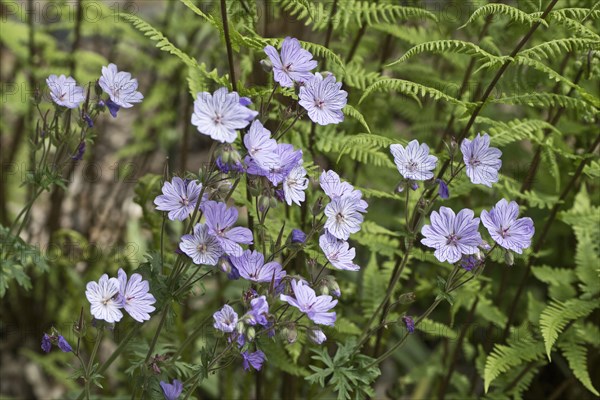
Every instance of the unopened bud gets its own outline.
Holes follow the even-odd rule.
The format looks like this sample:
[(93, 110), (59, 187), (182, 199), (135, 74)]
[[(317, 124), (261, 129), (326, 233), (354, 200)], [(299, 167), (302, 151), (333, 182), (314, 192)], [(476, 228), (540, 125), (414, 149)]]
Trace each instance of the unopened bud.
[(256, 332), (254, 327), (253, 326), (249, 326), (246, 332), (246, 336), (248, 340), (248, 341), (252, 341), (256, 336)]
[(513, 253), (508, 250), (507, 250), (504, 255), (505, 263), (509, 266), (510, 266), (514, 265), (514, 257)]
[(270, 73), (273, 69), (273, 65), (270, 59), (264, 59), (259, 62), (262, 68), (265, 72)]
[(270, 208), (271, 203), (269, 197), (263, 195), (261, 196), (260, 196), (258, 200), (259, 209), (262, 213), (263, 212)]
[(287, 325), (282, 329), (281, 334), (284, 340), (285, 340), (290, 344), (294, 343), (297, 339), (298, 333), (295, 324), (291, 323)]
[(408, 304), (413, 303), (416, 299), (414, 292), (407, 292), (409, 293), (405, 293), (399, 296), (398, 301), (401, 304)]

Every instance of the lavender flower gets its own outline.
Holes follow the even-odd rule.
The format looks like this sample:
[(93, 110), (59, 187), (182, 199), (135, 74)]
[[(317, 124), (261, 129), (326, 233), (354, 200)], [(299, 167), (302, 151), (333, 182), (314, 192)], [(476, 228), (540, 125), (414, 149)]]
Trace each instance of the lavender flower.
[(194, 227), (193, 235), (187, 234), (182, 236), (180, 245), (179, 246), (182, 251), (191, 258), (196, 265), (208, 265), (213, 266), (217, 264), (223, 252), (223, 250), (216, 237), (208, 232), (209, 229), (207, 225), (198, 223)]
[(344, 116), (342, 109), (346, 106), (348, 93), (341, 89), (342, 83), (336, 81), (335, 77), (330, 73), (324, 79), (320, 73), (316, 73), (314, 77), (301, 87), (299, 93), (299, 103), (308, 113), (309, 118), (314, 122), (320, 125), (336, 124), (344, 121)]
[(119, 111), (121, 107), (110, 99), (108, 99), (105, 104), (109, 111), (109, 112), (113, 118), (117, 118), (118, 112)]
[(86, 143), (83, 139), (79, 144), (76, 152), (72, 157), (71, 155), (71, 159), (75, 161), (81, 161), (83, 158), (85, 151), (86, 147)]
[(439, 186), (438, 193), (439, 197), (443, 199), (448, 199), (449, 197), (449, 190), (447, 185), (444, 181), (440, 179), (436, 179), (436, 183), (437, 182)]
[(139, 322), (143, 322), (150, 319), (149, 313), (153, 312), (156, 308), (152, 305), (157, 301), (149, 291), (149, 281), (143, 280), (141, 275), (137, 273), (132, 274), (128, 281), (127, 275), (123, 269), (118, 269), (118, 280), (120, 284), (119, 299), (122, 303), (123, 308), (127, 311), (132, 318)]
[(238, 320), (238, 315), (231, 306), (225, 304), (221, 310), (214, 313), (213, 317), (215, 321), (213, 325), (215, 329), (216, 329), (225, 333), (230, 333), (234, 331), (236, 327)]
[(202, 189), (202, 184), (192, 180), (184, 180), (178, 177), (173, 177), (172, 182), (164, 182), (162, 189), (162, 194), (156, 197), (154, 201), (157, 210), (162, 211), (168, 211), (168, 219), (175, 220), (183, 221), (194, 211)]
[(315, 326), (308, 329), (307, 332), (308, 338), (313, 342), (317, 344), (321, 344), (327, 340), (326, 336), (322, 330)]
[(265, 296), (261, 296), (250, 300), (250, 306), (251, 308), (248, 312), (243, 318), (247, 324), (253, 326), (258, 324), (259, 325), (266, 326), (268, 323), (267, 317), (269, 312), (269, 306)]
[(252, 123), (248, 132), (244, 137), (243, 141), (246, 148), (248, 150), (248, 154), (246, 163), (249, 164), (251, 159), (261, 169), (269, 170), (271, 168), (278, 168), (280, 165), (280, 160), (279, 156), (276, 152), (277, 146), (275, 139), (272, 139), (270, 131), (264, 128), (260, 121), (257, 120)]
[(122, 302), (118, 300), (120, 288), (119, 280), (112, 278), (109, 279), (107, 274), (103, 274), (98, 283), (93, 281), (86, 284), (86, 296), (91, 305), (91, 314), (97, 319), (112, 323), (120, 321), (123, 315), (120, 309), (122, 306)]
[(286, 178), (292, 169), (297, 166), (302, 164), (302, 151), (294, 149), (293, 145), (284, 143), (277, 145), (275, 152), (278, 157), (279, 162), (267, 168), (263, 168), (251, 159), (247, 159), (248, 168), (247, 172), (252, 175), (264, 176), (275, 186), (281, 184)]
[(62, 335), (59, 335), (57, 344), (61, 351), (66, 352), (72, 352), (72, 347)]
[(319, 237), (319, 244), (329, 262), (336, 268), (342, 270), (347, 270), (356, 271), (361, 268), (353, 262), (355, 255), (355, 248), (350, 248), (348, 242), (336, 239), (334, 236), (327, 232)]
[(348, 196), (356, 201), (357, 208), (359, 212), (365, 213), (368, 205), (362, 198), (362, 191), (355, 189), (349, 182), (342, 182), (339, 176), (335, 171), (330, 170), (328, 171), (323, 171), (320, 177), (320, 186), (328, 197), (332, 200), (346, 196)]
[(298, 229), (293, 229), (291, 233), (291, 243), (297, 244), (297, 243), (301, 244), (305, 243), (307, 236), (304, 232)]
[(308, 51), (302, 48), (298, 40), (294, 38), (286, 37), (282, 43), (281, 52), (281, 56), (273, 46), (266, 46), (264, 50), (273, 65), (274, 80), (284, 87), (292, 87), (295, 82), (301, 83), (309, 81), (312, 77), (311, 71), (317, 66), (317, 62), (312, 59), (312, 54)]
[(236, 92), (228, 93), (227, 88), (223, 87), (211, 94), (207, 92), (202, 92), (197, 94), (197, 98), (194, 103), (194, 112), (192, 116), (191, 123), (197, 127), (198, 131), (202, 134), (210, 136), (214, 140), (221, 142), (233, 143), (237, 136), (236, 130), (244, 128), (249, 124), (250, 116), (254, 117), (257, 113), (240, 104), (240, 100), (239, 96)]
[(308, 318), (317, 324), (324, 325), (333, 326), (336, 319), (336, 312), (328, 312), (337, 304), (338, 300), (333, 300), (331, 296), (327, 295), (316, 296), (315, 291), (302, 281), (292, 280), (291, 284), (295, 297), (288, 296), (283, 294), (279, 296), (281, 300), (297, 308), (302, 312), (306, 314)]
[(50, 91), (50, 95), (52, 99), (56, 104), (72, 109), (76, 108), (84, 101), (86, 96), (83, 88), (77, 85), (75, 80), (71, 77), (67, 77), (64, 75), (57, 76), (53, 74), (48, 77), (46, 81)]
[(282, 268), (280, 264), (274, 261), (264, 264), (264, 255), (256, 251), (245, 250), (241, 256), (237, 257), (231, 257), (231, 262), (237, 269), (242, 278), (255, 282), (271, 282), (273, 279), (276, 283), (286, 276), (286, 272)]
[(429, 148), (425, 143), (421, 144), (416, 140), (412, 140), (405, 149), (401, 144), (393, 144), (389, 146), (398, 170), (403, 177), (407, 179), (418, 180), (424, 181), (433, 178), (433, 172), (437, 163), (437, 157), (429, 154)]
[(243, 366), (244, 370), (248, 371), (251, 367), (256, 370), (260, 370), (266, 358), (264, 352), (258, 350), (252, 353), (245, 351), (241, 353), (243, 359)]
[(163, 381), (159, 382), (163, 392), (165, 400), (174, 400), (178, 399), (181, 394), (183, 390), (183, 385), (181, 381), (175, 379), (172, 384), (167, 383)]
[(89, 128), (92, 128), (94, 126), (94, 122), (91, 118), (86, 112), (83, 116), (83, 118)]
[(225, 253), (232, 256), (239, 256), (244, 252), (240, 244), (253, 244), (252, 232), (248, 228), (242, 227), (232, 227), (236, 222), (238, 218), (238, 212), (236, 208), (227, 208), (226, 204), (219, 202), (209, 201), (204, 204), (203, 210), (206, 217), (206, 224), (209, 229), (209, 234), (214, 235)]
[(479, 266), (481, 263), (476, 257), (472, 255), (467, 255), (469, 256), (463, 256), (460, 262), (461, 267), (465, 270), (467, 271), (471, 271)]
[[(109, 95), (110, 99), (117, 107), (128, 108), (132, 108), (134, 103), (140, 103), (144, 97), (138, 90), (138, 83), (137, 79), (132, 79), (131, 74), (123, 71), (119, 72), (116, 65), (111, 63), (106, 67), (102, 67), (102, 75), (98, 82), (103, 91)], [(112, 115), (116, 117), (116, 113)]]
[(331, 234), (338, 239), (347, 240), (351, 234), (358, 232), (364, 217), (360, 213), (362, 210), (355, 198), (351, 196), (345, 196), (332, 200), (325, 208), (324, 212), (328, 219), (324, 226), (328, 231)]
[(48, 334), (44, 333), (41, 344), (41, 347), (44, 352), (49, 353), (51, 350), (52, 345), (50, 336)]
[(509, 203), (506, 199), (502, 199), (489, 211), (483, 210), (481, 214), (481, 219), (483, 224), (488, 230), (491, 236), (497, 244), (506, 249), (514, 251), (521, 255), (523, 249), (530, 247), (531, 243), (531, 239), (535, 231), (532, 219), (527, 217), (523, 218), (517, 218), (519, 214), (519, 207), (516, 202), (512, 201)]
[(289, 173), (283, 182), (283, 189), (286, 203), (291, 206), (292, 202), (298, 205), (306, 200), (304, 191), (308, 188), (309, 181), (306, 177), (307, 171), (300, 165), (296, 165)]
[(500, 159), (502, 152), (496, 148), (490, 147), (490, 137), (486, 133), (482, 138), (479, 133), (472, 141), (465, 138), (461, 144), (461, 149), (466, 167), (466, 172), (472, 183), (477, 184), (482, 184), (491, 187), (493, 183), (498, 182), (498, 172), (501, 167), (502, 163)]
[(402, 319), (404, 322), (408, 332), (410, 334), (414, 333), (415, 327), (413, 318), (409, 316), (403, 316)]
[(453, 263), (459, 261), (462, 255), (475, 254), (478, 250), (477, 246), (481, 244), (482, 240), (478, 230), (479, 222), (479, 218), (473, 218), (474, 214), (472, 210), (468, 209), (461, 210), (457, 215), (449, 208), (445, 207), (441, 207), (439, 213), (434, 211), (431, 213), (431, 225), (425, 225), (422, 229), (421, 233), (425, 236), (420, 242), (427, 246), (436, 249), (434, 254), (437, 259), (442, 262), (446, 261)]

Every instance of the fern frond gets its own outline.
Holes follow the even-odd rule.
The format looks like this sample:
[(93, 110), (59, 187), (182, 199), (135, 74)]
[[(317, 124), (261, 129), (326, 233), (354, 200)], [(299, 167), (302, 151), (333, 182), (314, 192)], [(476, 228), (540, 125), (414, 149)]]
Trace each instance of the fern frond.
[(587, 362), (587, 349), (583, 344), (575, 342), (573, 339), (568, 341), (564, 341), (558, 344), (559, 347), (563, 355), (567, 360), (570, 368), (573, 372), (574, 376), (582, 383), (584, 387), (597, 396), (600, 396), (599, 392), (593, 385), (589, 374)]
[[(540, 133), (544, 130), (550, 130), (560, 135), (560, 131), (548, 122), (537, 119), (514, 119), (506, 122), (498, 121), (485, 117), (476, 117), (476, 124), (483, 124), (487, 127), (481, 129), (490, 133), (492, 142), (496, 145), (503, 146), (513, 142), (525, 139), (538, 143), (540, 143), (543, 137)], [(466, 121), (466, 119), (461, 119), (461, 121)]]
[(533, 107), (548, 108), (554, 107), (558, 108), (562, 108), (575, 111), (580, 111), (592, 113), (599, 111), (588, 103), (579, 99), (564, 95), (552, 93), (527, 93), (529, 94), (502, 97), (490, 100), (490, 103), (495, 103), (515, 105), (525, 105)]
[(600, 37), (597, 33), (587, 27), (582, 23), (576, 19), (570, 18), (564, 15), (559, 13), (559, 12), (564, 10), (557, 10), (557, 12), (552, 12), (548, 15), (546, 19), (554, 25), (561, 25), (582, 37), (598, 40)]
[(490, 385), (499, 375), (508, 371), (513, 368), (526, 362), (534, 361), (543, 357), (544, 348), (542, 343), (529, 340), (523, 340), (507, 345), (495, 345), (492, 351), (486, 358), (484, 373), (484, 382), (485, 392), (487, 393)]
[(371, 133), (371, 131), (363, 115), (357, 109), (352, 106), (348, 104), (344, 107), (343, 112), (344, 114), (349, 116), (357, 120), (367, 131), (367, 132)]
[(192, 0), (180, 0), (182, 3), (196, 14), (198, 15), (215, 27), (220, 30), (222, 29), (221, 24), (217, 22), (217, 20), (212, 16), (203, 12), (203, 11), (194, 4)]
[(448, 95), (436, 89), (413, 82), (401, 79), (385, 78), (374, 83), (367, 88), (359, 101), (359, 105), (366, 98), (373, 93), (392, 90), (414, 98), (419, 98), (416, 96), (429, 97), (435, 100), (443, 100), (452, 104), (463, 107), (468, 109), (473, 106), (473, 103), (464, 102)]
[(284, 10), (292, 16), (301, 21), (305, 21), (305, 25), (311, 25), (314, 30), (325, 29), (330, 14), (330, 10), (325, 8), (325, 4), (320, 2), (316, 4), (307, 0), (282, 0), (280, 4), (283, 10)]
[(503, 15), (508, 17), (513, 21), (528, 25), (531, 25), (539, 21), (547, 27), (547, 22), (544, 21), (514, 7), (504, 4), (494, 4), (485, 5), (475, 10), (466, 23), (458, 29), (461, 29), (482, 17), (486, 17), (489, 15)]
[(375, 24), (384, 23), (394, 24), (400, 21), (414, 18), (429, 19), (437, 22), (437, 17), (431, 12), (422, 8), (402, 6), (394, 4), (378, 3), (370, 1), (347, 1), (340, 1), (339, 10), (333, 21), (339, 21), (336, 25), (334, 22), (334, 28), (340, 26), (347, 27), (351, 19), (355, 21), (357, 26), (362, 27), (365, 23), (368, 27)]
[(435, 30), (429, 29), (423, 26), (418, 26), (414, 27), (402, 25), (390, 24), (376, 24), (371, 27), (377, 30), (388, 34), (401, 40), (411, 45), (416, 45), (424, 42), (438, 40), (440, 39), (440, 34)]
[(364, 65), (360, 64), (356, 62), (352, 62), (346, 65), (345, 73), (340, 76), (340, 80), (344, 82), (344, 86), (345, 85), (363, 90), (370, 85), (381, 78), (381, 74), (375, 71), (370, 71), (364, 68)]
[(540, 326), (545, 345), (547, 356), (551, 359), (550, 353), (555, 342), (559, 335), (570, 321), (585, 317), (598, 307), (597, 302), (591, 301), (587, 301), (576, 299), (571, 299), (564, 302), (552, 301), (542, 312), (540, 319)]
[(459, 40), (437, 40), (419, 44), (410, 49), (399, 59), (387, 65), (389, 67), (405, 61), (414, 56), (425, 52), (440, 53), (450, 52), (469, 55), (482, 59), (488, 62), (501, 64), (508, 58), (492, 55), (473, 43)]
[(599, 3), (596, 3), (593, 9), (587, 8), (567, 8), (556, 10), (550, 12), (549, 16), (555, 15), (559, 15), (560, 17), (569, 18), (582, 22), (584, 20), (594, 20), (600, 18), (600, 14)]
[(593, 39), (571, 38), (562, 38), (545, 42), (525, 50), (518, 54), (522, 57), (542, 59), (554, 59), (563, 54), (569, 52), (596, 50), (600, 49), (600, 41)]

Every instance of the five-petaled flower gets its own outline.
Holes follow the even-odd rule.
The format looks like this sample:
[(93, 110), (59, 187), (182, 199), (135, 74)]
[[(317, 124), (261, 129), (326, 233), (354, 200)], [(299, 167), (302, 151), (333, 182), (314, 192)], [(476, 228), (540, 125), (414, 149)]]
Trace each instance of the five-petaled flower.
[(481, 219), (483, 224), (487, 229), (491, 236), (497, 244), (506, 249), (514, 251), (521, 254), (523, 249), (530, 247), (531, 243), (531, 239), (535, 231), (532, 219), (527, 217), (522, 218), (518, 218), (519, 212), (519, 207), (516, 202), (512, 201), (509, 203), (506, 199), (502, 199), (489, 211), (483, 210), (481, 214)]
[(390, 149), (392, 154), (397, 168), (401, 175), (406, 179), (419, 180), (423, 181), (433, 178), (433, 172), (437, 163), (437, 157), (429, 154), (429, 148), (426, 143), (419, 144), (418, 140), (413, 140), (405, 147), (400, 144), (391, 144)]
[(242, 227), (232, 227), (236, 222), (238, 218), (238, 212), (236, 208), (228, 208), (225, 203), (212, 201), (208, 201), (202, 205), (206, 218), (206, 225), (208, 226), (210, 234), (215, 236), (224, 252), (232, 256), (239, 256), (244, 252), (240, 244), (253, 244), (252, 232), (248, 228)]
[(278, 282), (287, 275), (279, 263), (274, 261), (264, 264), (264, 255), (257, 251), (246, 250), (238, 257), (232, 257), (230, 258), (233, 265), (237, 268), (239, 275), (245, 279), (255, 282), (269, 282), (273, 281)]
[(120, 285), (119, 294), (119, 300), (122, 306), (132, 318), (139, 322), (143, 322), (150, 319), (150, 313), (155, 310), (153, 304), (157, 301), (149, 291), (150, 289), (148, 281), (142, 279), (141, 275), (137, 273), (132, 274), (128, 281), (127, 275), (123, 269), (118, 269), (118, 280)]
[(363, 219), (361, 212), (364, 212), (360, 202), (353, 196), (349, 195), (333, 199), (325, 208), (324, 212), (328, 219), (324, 226), (330, 234), (338, 239), (347, 240), (351, 234), (358, 232)]
[(313, 76), (311, 72), (317, 66), (317, 62), (312, 59), (312, 54), (308, 51), (302, 48), (299, 41), (294, 38), (286, 37), (283, 42), (281, 48), (281, 54), (272, 46), (266, 46), (264, 50), (273, 65), (274, 80), (284, 87), (290, 87), (294, 86), (294, 82), (301, 84), (310, 80)]
[(280, 294), (280, 299), (297, 308), (302, 312), (306, 314), (308, 318), (317, 324), (324, 325), (333, 326), (336, 319), (336, 312), (329, 312), (339, 302), (328, 295), (324, 295), (316, 296), (315, 291), (301, 280), (292, 280), (291, 285), (295, 297)]
[(266, 358), (264, 353), (260, 350), (255, 351), (251, 353), (252, 352), (245, 351), (241, 353), (243, 360), (243, 366), (244, 370), (248, 371), (251, 367), (256, 370), (260, 370)]
[(336, 238), (327, 232), (319, 237), (319, 244), (327, 259), (335, 269), (356, 271), (361, 268), (353, 262), (355, 255), (355, 249), (349, 246), (348, 242)]
[(168, 211), (168, 219), (175, 220), (183, 221), (194, 211), (202, 189), (202, 184), (194, 180), (181, 179), (180, 177), (173, 177), (171, 182), (165, 181), (162, 188), (162, 194), (156, 197), (154, 201), (157, 210), (162, 211)]
[(85, 91), (82, 87), (78, 86), (75, 80), (71, 77), (67, 77), (64, 75), (57, 76), (53, 74), (48, 77), (46, 81), (50, 91), (50, 95), (52, 99), (56, 104), (72, 109), (76, 108), (86, 99)]
[[(117, 111), (120, 108), (131, 108), (136, 103), (140, 103), (144, 97), (138, 90), (138, 83), (137, 79), (133, 79), (130, 73), (118, 70), (116, 65), (112, 63), (107, 67), (103, 66), (102, 69), (102, 76), (100, 77), (98, 82), (103, 91), (108, 94), (112, 103), (114, 104), (108, 107), (116, 107)], [(111, 114), (116, 118), (116, 111), (115, 111), (111, 110)]]
[(478, 252), (478, 246), (483, 242), (478, 231), (479, 222), (479, 218), (474, 218), (474, 212), (469, 209), (463, 209), (457, 214), (449, 208), (441, 206), (439, 212), (433, 211), (431, 214), (431, 225), (425, 225), (421, 231), (424, 237), (421, 241), (424, 245), (435, 249), (434, 255), (441, 262), (447, 261), (451, 263), (454, 263), (460, 260), (462, 255), (474, 254)]
[(120, 290), (120, 281), (116, 278), (109, 278), (107, 274), (103, 274), (98, 282), (89, 282), (86, 286), (86, 296), (91, 305), (91, 313), (96, 319), (105, 321), (109, 323), (117, 322), (121, 320), (123, 315), (120, 309), (122, 305), (121, 301), (118, 299)]
[(498, 172), (502, 165), (500, 158), (502, 153), (499, 149), (490, 147), (490, 138), (488, 134), (481, 136), (479, 133), (472, 141), (465, 138), (461, 144), (461, 150), (463, 154), (463, 159), (466, 166), (466, 173), (473, 184), (482, 184), (491, 187), (493, 183), (498, 182)]
[(245, 128), (249, 123), (258, 113), (241, 104), (239, 95), (235, 92), (229, 93), (226, 87), (222, 87), (212, 94), (205, 92), (201, 92), (197, 94), (197, 98), (194, 103), (194, 112), (191, 119), (191, 123), (197, 127), (198, 131), (202, 134), (210, 136), (214, 140), (224, 143), (233, 143), (237, 137), (236, 130)]
[(191, 258), (196, 265), (208, 265), (212, 266), (216, 265), (223, 252), (223, 250), (217, 238), (209, 233), (207, 224), (198, 224), (194, 225), (193, 235), (187, 234), (182, 236), (180, 245), (179, 246), (182, 251)]
[(214, 324), (213, 323), (214, 328), (225, 333), (230, 333), (234, 331), (236, 327), (238, 320), (238, 315), (232, 307), (226, 304), (221, 310), (217, 311), (213, 314)]
[(344, 120), (344, 116), (342, 109), (346, 106), (348, 93), (341, 89), (342, 83), (336, 81), (335, 75), (329, 74), (324, 78), (320, 73), (316, 73), (314, 77), (303, 85), (300, 89), (299, 94), (299, 103), (307, 112), (310, 119), (314, 122), (320, 125), (337, 124)]

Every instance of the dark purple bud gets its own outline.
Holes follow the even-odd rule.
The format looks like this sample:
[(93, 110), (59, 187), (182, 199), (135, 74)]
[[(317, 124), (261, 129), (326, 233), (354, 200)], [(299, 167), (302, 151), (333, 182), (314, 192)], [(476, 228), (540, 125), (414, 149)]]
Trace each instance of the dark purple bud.
[(86, 113), (83, 116), (83, 118), (87, 124), (89, 128), (92, 128), (94, 125), (94, 123), (90, 116)]
[(72, 348), (70, 345), (62, 335), (59, 335), (58, 338), (58, 347), (64, 352), (72, 352)]
[(252, 100), (250, 98), (246, 97), (240, 97), (239, 103), (243, 106), (248, 106), (252, 104)]
[(281, 189), (276, 189), (274, 193), (275, 193), (275, 197), (276, 197), (278, 201), (283, 202), (285, 201), (285, 195), (283, 190)]
[(443, 199), (448, 199), (449, 197), (449, 190), (447, 185), (444, 181), (440, 179), (436, 179), (436, 181), (439, 185), (438, 196)]
[(241, 277), (240, 276), (238, 269), (234, 266), (232, 266), (232, 268), (230, 272), (229, 272), (227, 276), (229, 280), (237, 280)]
[(117, 118), (117, 114), (121, 107), (112, 101), (113, 100), (108, 99), (106, 102), (106, 106), (108, 107), (109, 111), (113, 118)]
[(302, 244), (305, 243), (307, 236), (304, 232), (298, 229), (293, 229), (291, 233), (291, 242), (294, 243), (298, 243)]
[(75, 161), (79, 161), (83, 159), (83, 156), (85, 152), (86, 146), (86, 145), (85, 141), (82, 140), (79, 145), (76, 152), (71, 158)]
[(414, 329), (415, 329), (413, 318), (409, 316), (403, 316), (402, 318), (404, 322), (409, 333), (410, 334), (414, 333)]
[(42, 350), (47, 353), (49, 353), (51, 349), (52, 344), (51, 343), (51, 339), (49, 335), (48, 334), (44, 334), (42, 339), (41, 346)]
[(467, 271), (471, 271), (476, 268), (479, 264), (479, 261), (474, 256), (470, 255), (468, 256), (463, 256), (463, 257), (460, 263), (461, 267)]
[(410, 184), (410, 188), (414, 191), (416, 191), (419, 187), (418, 183), (415, 181), (411, 181)]

